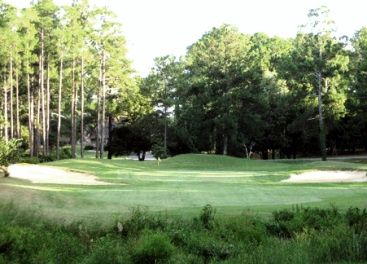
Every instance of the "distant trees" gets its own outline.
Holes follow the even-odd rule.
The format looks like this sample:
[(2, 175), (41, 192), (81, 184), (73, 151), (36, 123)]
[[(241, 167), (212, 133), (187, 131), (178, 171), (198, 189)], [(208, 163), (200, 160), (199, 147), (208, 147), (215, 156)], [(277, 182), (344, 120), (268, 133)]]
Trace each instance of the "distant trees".
[[(344, 150), (351, 144), (360, 148), (362, 130), (356, 134), (354, 127), (364, 122), (359, 110), (363, 103), (359, 103), (363, 97), (363, 54), (365, 35), (363, 30), (357, 33), (352, 42), (356, 50), (347, 51), (345, 38), (336, 38), (332, 23), (328, 18), (329, 10), (325, 7), (310, 10), (309, 21), (293, 39), (270, 38), (265, 34), (243, 35), (233, 26), (223, 25), (204, 34), (201, 39), (189, 46), (185, 57), (177, 63), (183, 70), (175, 76), (175, 88), (170, 96), (173, 114), (167, 130), (173, 133), (168, 139), (167, 145), (172, 153), (193, 152), (206, 152), (243, 157), (248, 157), (252, 149), (265, 159), (276, 156), (294, 158), (298, 155), (314, 155), (318, 153), (326, 160), (327, 150), (331, 156)], [(166, 77), (155, 74), (155, 82), (151, 74), (146, 80), (144, 88), (152, 85), (157, 89)]]
[[(85, 115), (93, 115), (93, 102), (99, 98), (96, 119), (92, 121), (100, 126), (96, 134), (99, 146), (103, 146), (105, 141), (103, 132), (106, 120), (106, 95), (110, 89), (118, 90), (122, 93), (128, 93), (121, 102), (126, 105), (118, 109), (125, 109), (125, 116), (131, 112), (129, 100), (135, 100), (138, 90), (132, 75), (131, 63), (126, 56), (125, 40), (121, 32), (121, 25), (116, 22), (116, 16), (108, 9), (95, 7), (91, 8), (87, 0), (75, 0), (71, 6), (56, 6), (52, 0), (39, 0), (31, 3), (31, 7), (23, 9), (19, 12), (15, 7), (1, 2), (1, 14), (0, 29), (3, 46), (0, 50), (1, 78), (3, 87), (1, 95), (0, 134), (7, 141), (12, 138), (21, 138), (21, 127), (26, 127), (29, 135), (24, 145), (28, 145), (30, 156), (42, 156), (47, 157), (56, 149), (56, 157), (58, 158), (62, 136), (70, 139), (72, 157), (76, 158), (76, 144), (79, 140), (82, 148), (85, 124)], [(99, 157), (103, 157), (103, 147), (98, 147)], [(86, 100), (89, 104), (85, 110), (85, 104)], [(110, 111), (111, 115), (117, 113)]]
[[(13, 138), (23, 138), (22, 146), (29, 149), (29, 156), (59, 156), (63, 138), (70, 141), (72, 158), (77, 157), (76, 148), (79, 141), (81, 149), (80, 156), (83, 157), (84, 136), (88, 133), (95, 139), (96, 158), (102, 158), (110, 134), (110, 155), (133, 151), (142, 155), (153, 146), (163, 152), (163, 156), (189, 152), (204, 152), (250, 158), (252, 151), (264, 159), (279, 157), (295, 158), (299, 155), (320, 155), (326, 160), (327, 151), (331, 156), (345, 150), (367, 149), (366, 87), (367, 33), (366, 27), (359, 30), (349, 39), (336, 37), (336, 32), (328, 18), (329, 10), (325, 7), (310, 10), (309, 21), (294, 38), (270, 37), (263, 33), (244, 35), (236, 27), (225, 24), (217, 28), (213, 28), (189, 46), (186, 53), (179, 58), (169, 55), (156, 58), (148, 76), (140, 77), (136, 75), (127, 56), (126, 42), (115, 14), (106, 8), (90, 7), (88, 0), (74, 0), (71, 6), (58, 6), (51, 0), (32, 1), (31, 7), (20, 10), (0, 0), (0, 38), (2, 42), (0, 49), (0, 135), (6, 143)], [(107, 125), (108, 121), (115, 123), (115, 130)]]

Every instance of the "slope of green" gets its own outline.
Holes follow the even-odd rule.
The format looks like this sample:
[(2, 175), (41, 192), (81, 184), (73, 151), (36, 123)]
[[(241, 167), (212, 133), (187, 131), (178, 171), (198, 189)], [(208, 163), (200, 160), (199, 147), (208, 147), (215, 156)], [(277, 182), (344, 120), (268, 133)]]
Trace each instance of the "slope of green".
[(367, 170), (367, 164), (357, 164), (346, 162), (309, 162), (291, 163), (241, 159), (212, 155), (182, 155), (164, 160), (158, 165), (156, 161), (139, 162), (134, 160), (117, 159), (107, 160), (87, 159), (63, 160), (45, 164), (70, 170), (88, 173), (98, 176), (100, 180), (114, 183), (110, 185), (100, 185), (96, 186), (80, 185), (33, 184), (27, 181), (9, 178), (0, 180), (1, 187), (0, 194), (2, 200), (12, 200), (39, 207), (55, 217), (69, 219), (89, 217), (100, 218), (128, 213), (133, 207), (140, 206), (148, 207), (150, 211), (163, 211), (179, 215), (191, 215), (208, 203), (218, 209), (218, 214), (234, 214), (246, 210), (252, 210), (261, 214), (268, 214), (274, 210), (300, 204), (305, 204), (313, 206), (327, 206), (332, 203), (344, 210), (353, 205), (364, 209), (367, 205), (367, 183), (335, 183), (301, 184), (280, 182), (291, 174), (313, 170)]

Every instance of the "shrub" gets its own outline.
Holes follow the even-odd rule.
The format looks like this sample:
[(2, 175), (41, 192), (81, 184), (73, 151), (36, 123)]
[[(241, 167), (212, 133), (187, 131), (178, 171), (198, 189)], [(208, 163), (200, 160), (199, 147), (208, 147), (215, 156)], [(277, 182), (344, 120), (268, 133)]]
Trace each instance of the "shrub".
[[(65, 159), (70, 159), (71, 157), (71, 149), (70, 145), (66, 145), (66, 146), (60, 148), (59, 151), (59, 158), (60, 160)], [(40, 155), (39, 158), (39, 159), (41, 163), (54, 161), (57, 160), (57, 155), (56, 150), (53, 150), (49, 156)]]
[(270, 234), (285, 238), (289, 238), (294, 237), (295, 234), (301, 232), (305, 229), (325, 230), (332, 226), (342, 222), (342, 218), (340, 214), (335, 206), (332, 206), (329, 208), (322, 209), (318, 208), (313, 208), (309, 207), (303, 208), (296, 207), (291, 210), (286, 209), (274, 212), (273, 211), (273, 216), (274, 222), (268, 222), (266, 226), (267, 226), (267, 230)]
[(93, 145), (86, 145), (84, 148), (84, 150), (94, 150), (95, 149)]
[(37, 157), (31, 157), (33, 158), (24, 156), (22, 157), (21, 157), (19, 161), (22, 163), (34, 164), (38, 164), (40, 163), (40, 159)]
[(207, 204), (208, 205), (205, 205), (200, 216), (200, 220), (203, 225), (205, 229), (211, 229), (213, 226), (214, 219), (216, 211), (211, 205)]
[(62, 147), (60, 150), (59, 156), (60, 154), (60, 159), (70, 159), (71, 157), (71, 151), (70, 147)]
[(121, 246), (116, 241), (114, 238), (110, 238), (110, 236), (105, 236), (107, 237), (102, 237), (98, 239), (93, 248), (92, 254), (87, 258), (84, 260), (83, 264), (106, 263), (114, 263), (116, 264), (121, 263), (125, 263), (125, 262), (121, 253)]
[(211, 231), (205, 230), (201, 230), (203, 231), (198, 231), (191, 234), (188, 243), (187, 248), (190, 253), (198, 256), (203, 259), (204, 263), (208, 263), (213, 260), (225, 260), (230, 256), (234, 246), (231, 244), (215, 237)]
[(150, 215), (149, 214), (148, 209), (145, 207), (136, 206), (138, 207), (135, 207), (131, 208), (131, 218), (124, 223), (123, 226), (122, 234), (126, 236), (138, 236), (141, 232), (142, 230), (147, 229), (154, 230), (158, 230), (162, 229), (167, 225), (166, 220), (161, 217), (161, 215), (156, 216)]
[(8, 176), (7, 167), (11, 164), (18, 162), (21, 156), (22, 149), (20, 148), (21, 142), (21, 140), (17, 139), (10, 139), (7, 143), (4, 138), (0, 137), (0, 170), (3, 170), (4, 172), (5, 177)]
[(367, 231), (367, 212), (365, 208), (362, 210), (356, 207), (350, 207), (347, 211), (345, 216), (346, 218), (346, 220), (350, 227), (352, 227), (357, 231), (355, 232), (359, 233), (364, 230), (365, 231)]
[(325, 263), (346, 262), (350, 263), (363, 262), (367, 260), (367, 244), (366, 233), (360, 235), (356, 235), (353, 230), (344, 224), (340, 224), (321, 232), (314, 232), (310, 237), (310, 242), (309, 255), (312, 256), (314, 263)]
[(168, 157), (165, 150), (164, 146), (156, 144), (152, 146), (151, 151), (153, 155), (156, 159), (160, 158), (161, 159), (166, 159)]
[(266, 231), (264, 223), (259, 219), (251, 215), (243, 214), (238, 216), (226, 217), (217, 221), (215, 233), (223, 239), (227, 241), (232, 243), (239, 242), (248, 244), (259, 245), (261, 242), (266, 240)]
[(149, 230), (144, 230), (141, 235), (133, 249), (132, 255), (132, 259), (133, 263), (144, 264), (166, 263), (171, 257), (174, 251), (174, 247), (171, 243), (169, 238), (164, 232), (160, 231), (154, 233)]

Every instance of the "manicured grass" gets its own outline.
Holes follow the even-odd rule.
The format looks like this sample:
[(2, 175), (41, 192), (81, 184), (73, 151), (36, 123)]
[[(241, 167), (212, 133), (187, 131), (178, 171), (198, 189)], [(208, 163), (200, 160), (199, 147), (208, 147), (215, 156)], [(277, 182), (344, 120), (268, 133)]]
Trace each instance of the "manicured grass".
[(111, 185), (91, 186), (40, 184), (32, 184), (26, 181), (8, 178), (0, 180), (1, 187), (0, 192), (1, 200), (7, 200), (11, 199), (24, 205), (31, 205), (39, 208), (54, 218), (67, 219), (100, 219), (113, 220), (113, 216), (128, 215), (132, 208), (139, 206), (149, 207), (149, 211), (167, 213), (172, 215), (191, 216), (195, 215), (204, 205), (209, 204), (216, 208), (219, 215), (232, 215), (249, 210), (259, 214), (269, 215), (272, 211), (287, 208), (293, 205), (328, 206), (333, 203), (340, 209), (345, 210), (351, 206), (363, 208), (367, 208), (367, 183), (352, 183), (298, 184), (281, 182), (282, 179), (288, 178), (290, 174), (319, 169), (326, 170), (367, 170), (367, 164), (337, 161), (319, 162), (299, 162), (295, 163), (249, 160), (212, 155), (181, 155), (162, 161), (158, 167), (157, 161), (147, 161), (141, 162), (123, 159), (101, 160), (90, 158), (58, 161), (45, 164), (70, 170), (88, 173), (98, 176), (100, 180), (115, 183)]

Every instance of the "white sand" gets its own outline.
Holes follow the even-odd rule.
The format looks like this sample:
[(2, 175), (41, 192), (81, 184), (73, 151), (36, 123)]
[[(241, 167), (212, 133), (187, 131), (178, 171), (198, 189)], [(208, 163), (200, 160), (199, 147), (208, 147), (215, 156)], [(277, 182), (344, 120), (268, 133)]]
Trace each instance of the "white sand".
[[(26, 164), (16, 164), (10, 166), (8, 169), (10, 176), (9, 177), (17, 178), (31, 181), (33, 183), (68, 184), (79, 185), (107, 185), (112, 183), (98, 181), (96, 176), (87, 174), (68, 171), (52, 167)], [(311, 171), (299, 174), (292, 174), (290, 178), (282, 181), (285, 182), (296, 182), (300, 183), (325, 182), (367, 182), (366, 171)]]
[(91, 175), (87, 174), (68, 171), (52, 167), (35, 165), (27, 164), (17, 164), (9, 166), (8, 170), (10, 174), (9, 177), (22, 179), (31, 181), (33, 183), (43, 183), (62, 184), (85, 185), (103, 185), (112, 184), (106, 182), (98, 181), (96, 176)]
[(282, 181), (287, 182), (311, 183), (314, 182), (366, 182), (367, 180), (366, 171), (311, 171), (300, 174), (292, 174), (290, 178)]

